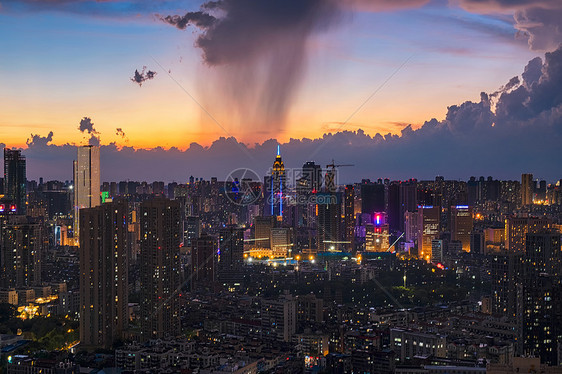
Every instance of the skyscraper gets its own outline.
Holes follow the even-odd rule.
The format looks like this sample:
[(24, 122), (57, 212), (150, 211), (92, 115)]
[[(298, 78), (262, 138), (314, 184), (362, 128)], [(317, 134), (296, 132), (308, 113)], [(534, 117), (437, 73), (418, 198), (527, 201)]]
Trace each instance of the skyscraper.
[(97, 207), (81, 209), (79, 213), (82, 224), (80, 235), (80, 343), (89, 348), (102, 348), (109, 349), (115, 341), (122, 338), (122, 334), (128, 324), (128, 251), (127, 242), (128, 234), (127, 203), (123, 201), (105, 203)]
[(440, 231), (440, 208), (436, 206), (418, 206), (418, 217), (419, 221), (418, 226), (419, 233), (418, 234), (418, 257), (430, 263), (432, 256), (432, 241), (438, 238)]
[(26, 204), (27, 200), (26, 183), (26, 158), (21, 154), (21, 150), (11, 150), (5, 147), (4, 152), (4, 195), (16, 205), (17, 214), (24, 215), (26, 214)]
[(282, 220), (283, 212), (283, 199), (286, 188), (286, 181), (285, 168), (280, 153), (280, 149), (278, 145), (277, 150), (277, 154), (271, 170), (271, 175), (264, 177), (265, 207), (264, 215), (277, 217), (278, 220)]
[(177, 336), (180, 332), (179, 307), (179, 294), (181, 283), (180, 253), (181, 231), (180, 205), (178, 201), (161, 198), (156, 198), (142, 203), (140, 207), (141, 242), (140, 260), (141, 268), (141, 332), (143, 340), (154, 338), (163, 338), (167, 336)]
[(355, 224), (354, 197), (354, 189), (353, 185), (346, 185), (344, 192), (344, 218), (346, 249), (350, 253), (354, 248)]
[(376, 212), (382, 212), (386, 211), (385, 206), (385, 188), (384, 184), (380, 183), (370, 183), (372, 182), (365, 183), (365, 182), (360, 185), (361, 196), (361, 200), (362, 206), (361, 213), (373, 215)]
[(522, 174), (521, 181), (521, 203), (523, 206), (530, 205), (533, 203), (533, 195), (534, 191), (533, 180), (533, 174)]
[(473, 227), (472, 208), (466, 205), (457, 205), (450, 208), (450, 224), (451, 240), (461, 242), (463, 251), (470, 252), (470, 240)]
[(79, 213), (79, 209), (100, 206), (100, 147), (89, 145), (87, 146), (81, 146), (77, 147), (77, 160), (74, 161), (74, 176), (74, 237), (77, 245), (79, 242), (80, 226)]
[(341, 193), (322, 193), (317, 195), (318, 220), (317, 239), (317, 246), (319, 252), (335, 250), (340, 251), (343, 249), (343, 245), (341, 227), (342, 204), (341, 203)]

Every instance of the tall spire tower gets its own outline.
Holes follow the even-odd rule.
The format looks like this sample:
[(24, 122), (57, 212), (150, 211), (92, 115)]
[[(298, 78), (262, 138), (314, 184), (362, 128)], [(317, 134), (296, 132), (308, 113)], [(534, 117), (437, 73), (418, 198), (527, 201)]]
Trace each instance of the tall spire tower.
[(271, 174), (270, 178), (268, 200), (270, 208), (270, 212), (271, 216), (276, 216), (278, 220), (281, 220), (283, 215), (283, 194), (286, 186), (285, 184), (286, 180), (284, 163), (280, 154), (280, 147), (278, 144), (277, 149), (277, 154), (271, 170)]

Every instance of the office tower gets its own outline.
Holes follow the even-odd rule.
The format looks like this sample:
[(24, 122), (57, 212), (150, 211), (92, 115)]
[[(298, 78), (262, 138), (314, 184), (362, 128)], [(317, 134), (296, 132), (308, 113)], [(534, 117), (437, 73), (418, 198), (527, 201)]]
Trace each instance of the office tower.
[(514, 253), (506, 251), (492, 254), (489, 258), (490, 262), (491, 296), (492, 313), (508, 317), (513, 321), (515, 320), (518, 308), (517, 298), (519, 285), (522, 278), (523, 264), (523, 253)]
[(521, 181), (521, 205), (525, 206), (527, 205), (531, 205), (533, 202), (534, 185), (533, 178), (533, 174), (522, 174)]
[(244, 228), (238, 227), (233, 225), (222, 229), (219, 232), (219, 250), (218, 275), (219, 281), (223, 284), (230, 284), (242, 281), (242, 276), (244, 256)]
[(18, 215), (8, 215), (3, 213), (8, 213), (5, 204), (0, 202), (0, 246), (0, 286), (7, 288), (28, 288), (41, 285), (41, 268), (42, 254), (45, 247), (45, 231), (42, 224), (30, 217)]
[(7, 199), (11, 200), (12, 204), (16, 205), (17, 214), (22, 215), (26, 214), (27, 193), (26, 188), (27, 181), (26, 176), (26, 158), (21, 154), (21, 150), (11, 150), (7, 148), (4, 148), (4, 194)]
[(351, 252), (354, 248), (355, 228), (355, 222), (354, 199), (354, 189), (353, 185), (346, 185), (344, 192), (344, 231), (345, 247), (347, 252)]
[(277, 220), (282, 220), (283, 212), (283, 200), (285, 191), (287, 187), (286, 184), (286, 178), (284, 165), (280, 153), (280, 149), (278, 145), (276, 158), (271, 169), (271, 175), (264, 177), (264, 192), (265, 200), (264, 215), (277, 217)]
[(437, 239), (440, 232), (440, 215), (441, 211), (439, 207), (435, 206), (418, 206), (418, 257), (427, 261), (430, 262), (432, 257), (432, 240)]
[(270, 339), (287, 342), (291, 341), (291, 337), (295, 334), (296, 330), (297, 312), (296, 301), (291, 295), (285, 294), (274, 300), (262, 300), (260, 313), (261, 317), (262, 334), (265, 339)]
[(90, 349), (97, 348), (110, 349), (115, 342), (123, 337), (123, 331), (127, 329), (129, 316), (128, 309), (128, 209), (126, 201), (107, 202), (97, 207), (81, 209), (79, 213), (81, 225), (80, 240), (80, 340), (82, 345)]
[(419, 226), (418, 212), (405, 212), (404, 217), (403, 223), (404, 227), (404, 237), (407, 242), (413, 242), (417, 240), (419, 229), (418, 224)]
[(74, 195), (74, 235), (76, 246), (79, 242), (80, 227), (79, 216), (79, 210), (83, 208), (90, 208), (100, 205), (100, 148), (96, 146), (87, 145), (89, 146), (81, 146), (77, 147), (77, 160), (75, 160), (73, 165)]
[(505, 235), (506, 249), (513, 252), (524, 252), (526, 247), (525, 241), (527, 233), (536, 233), (548, 230), (552, 227), (552, 222), (549, 218), (527, 217), (509, 217), (505, 222)]
[(400, 223), (399, 230), (404, 232), (404, 221), (406, 212), (412, 212), (416, 211), (418, 205), (417, 200), (417, 180), (413, 179), (400, 183), (399, 192), (400, 216)]
[(523, 300), (524, 304), (523, 311), (523, 350), (525, 355), (537, 356), (541, 358), (541, 362), (551, 365), (559, 364), (558, 355), (558, 345), (562, 336), (562, 266), (562, 256), (560, 236), (560, 232), (543, 232), (541, 233), (529, 233), (526, 237), (526, 251), (524, 257)]
[(472, 208), (466, 205), (458, 205), (450, 207), (450, 224), (449, 226), (451, 234), (451, 240), (461, 242), (463, 251), (470, 252), (470, 240), (473, 227)]
[(179, 256), (181, 236), (180, 205), (178, 201), (161, 198), (156, 198), (142, 203), (140, 209), (141, 242), (140, 251), (141, 277), (141, 332), (143, 340), (154, 338), (162, 338), (168, 336), (177, 336), (180, 332), (179, 307), (178, 300), (181, 284), (181, 273)]
[(216, 280), (216, 267), (218, 258), (218, 246), (217, 241), (212, 235), (204, 234), (195, 240), (191, 253), (191, 290), (200, 289), (212, 289)]
[(376, 212), (384, 212), (386, 207), (385, 206), (385, 188), (384, 184), (380, 183), (367, 183), (365, 182), (360, 184), (361, 198), (361, 213), (373, 215)]
[(292, 250), (292, 228), (282, 227), (275, 227), (271, 229), (271, 250), (272, 256), (277, 258), (286, 257), (290, 257)]
[(267, 249), (271, 248), (271, 230), (274, 226), (275, 222), (275, 218), (272, 216), (260, 217), (262, 216), (257, 216), (254, 220), (254, 238), (253, 247), (265, 248)]
[(317, 234), (317, 247), (319, 252), (330, 251), (339, 251), (343, 250), (343, 245), (341, 227), (341, 218), (342, 212), (341, 205), (341, 193), (323, 193), (321, 194), (317, 194), (318, 223)]

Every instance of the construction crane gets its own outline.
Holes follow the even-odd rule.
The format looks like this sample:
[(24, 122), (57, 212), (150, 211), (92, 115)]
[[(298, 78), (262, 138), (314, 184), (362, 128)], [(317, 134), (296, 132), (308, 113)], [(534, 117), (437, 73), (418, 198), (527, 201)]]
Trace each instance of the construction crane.
[(332, 163), (327, 165), (326, 164), (326, 168), (330, 168), (335, 169), (337, 167), (341, 167), (356, 166), (353, 164), (335, 164), (335, 162), (332, 158)]

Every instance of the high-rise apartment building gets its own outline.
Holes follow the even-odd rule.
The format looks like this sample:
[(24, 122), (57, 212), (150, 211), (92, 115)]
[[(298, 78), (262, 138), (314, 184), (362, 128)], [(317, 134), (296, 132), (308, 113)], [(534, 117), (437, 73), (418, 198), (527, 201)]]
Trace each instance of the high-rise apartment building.
[(45, 233), (43, 225), (30, 217), (18, 215), (9, 215), (0, 220), (0, 286), (7, 288), (28, 288), (41, 285), (41, 267), (42, 255), (45, 244)]
[(212, 236), (207, 234), (203, 234), (196, 240), (191, 253), (191, 286), (192, 290), (197, 289), (211, 289), (215, 283), (218, 258), (218, 247), (217, 240)]
[(562, 256), (560, 236), (560, 232), (542, 232), (540, 233), (527, 234), (526, 241), (526, 251), (524, 256), (523, 289), (523, 350), (524, 354), (541, 358), (541, 362), (553, 366), (559, 364), (559, 346), (562, 335)]
[(230, 284), (241, 281), (243, 268), (244, 254), (244, 229), (236, 226), (229, 226), (219, 230), (219, 250), (218, 277), (221, 283), (226, 284)]
[(179, 294), (181, 286), (180, 244), (181, 240), (181, 228), (180, 205), (178, 201), (161, 198), (156, 198), (142, 203), (140, 207), (140, 222), (141, 238), (140, 253), (141, 275), (141, 332), (143, 340), (154, 338), (163, 338), (167, 336), (177, 336), (180, 332), (180, 321)]
[(90, 348), (102, 348), (109, 349), (115, 341), (122, 338), (123, 331), (128, 327), (128, 209), (126, 201), (108, 202), (96, 207), (80, 209), (80, 226), (80, 337), (81, 345)]
[(100, 206), (100, 150), (99, 146), (87, 145), (89, 146), (81, 146), (77, 147), (77, 158), (74, 162), (73, 168), (74, 190), (74, 236), (76, 245), (79, 244), (80, 225), (79, 214), (79, 209)]
[(22, 155), (20, 150), (4, 148), (4, 194), (16, 207), (17, 214), (24, 215), (26, 214), (27, 193), (26, 164), (26, 158)]
[(529, 233), (537, 233), (549, 230), (552, 226), (552, 222), (550, 219), (543, 217), (509, 217), (505, 222), (505, 240), (506, 248), (510, 251), (524, 253), (526, 246), (526, 235)]

